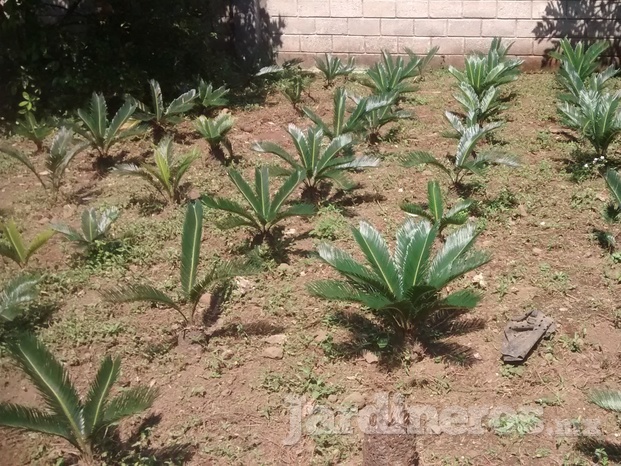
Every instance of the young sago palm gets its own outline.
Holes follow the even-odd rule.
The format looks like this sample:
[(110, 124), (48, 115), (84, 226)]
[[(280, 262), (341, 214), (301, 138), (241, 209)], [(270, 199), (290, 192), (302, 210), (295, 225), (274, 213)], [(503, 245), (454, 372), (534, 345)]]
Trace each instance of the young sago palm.
[(151, 108), (131, 96), (127, 100), (137, 108), (132, 117), (142, 121), (149, 122), (157, 128), (161, 128), (165, 125), (179, 123), (181, 120), (181, 115), (191, 110), (194, 106), (197, 95), (196, 90), (192, 89), (180, 95), (176, 98), (167, 106), (165, 106), (160, 85), (156, 80), (148, 80), (151, 97)]
[(105, 357), (85, 398), (81, 400), (64, 367), (44, 345), (34, 335), (24, 334), (14, 341), (10, 341), (7, 347), (10, 356), (35, 386), (46, 406), (46, 410), (9, 403), (0, 403), (0, 426), (29, 430), (63, 438), (70, 442), (79, 452), (84, 462), (89, 465), (96, 465), (96, 447), (108, 430), (122, 419), (142, 412), (151, 407), (158, 394), (157, 389), (141, 386), (128, 388), (110, 400), (110, 392), (120, 373), (120, 358)]
[(354, 239), (367, 261), (365, 265), (346, 252), (326, 243), (320, 245), (317, 250), (321, 258), (343, 276), (344, 280), (321, 280), (309, 285), (310, 294), (331, 300), (357, 302), (372, 310), (405, 336), (412, 331), (420, 331), (429, 317), (441, 310), (463, 310), (475, 308), (481, 297), (471, 290), (458, 290), (443, 296), (442, 290), (453, 281), (488, 262), (491, 258), (487, 253), (472, 250), (478, 235), (473, 224), (466, 224), (449, 235), (432, 259), (433, 244), (438, 234), (438, 227), (425, 220), (419, 221), (409, 219), (397, 230), (395, 251), (391, 254), (387, 244), (377, 229), (365, 222), (361, 222), (359, 228), (353, 228)]
[(606, 157), (609, 146), (621, 132), (621, 90), (613, 94), (589, 90), (583, 90), (579, 93), (577, 105), (565, 101), (558, 106), (564, 124), (577, 131), (593, 145), (597, 157)]
[(226, 112), (214, 118), (208, 118), (202, 115), (197, 118), (194, 122), (194, 126), (197, 132), (208, 142), (213, 153), (219, 158), (223, 158), (222, 146), (224, 146), (232, 157), (232, 147), (227, 135), (234, 125), (234, 118)]
[(304, 183), (309, 190), (316, 190), (318, 183), (324, 180), (329, 180), (335, 183), (342, 189), (347, 190), (352, 189), (355, 185), (346, 175), (347, 170), (375, 167), (379, 165), (380, 160), (373, 157), (364, 156), (342, 155), (342, 152), (352, 144), (352, 137), (348, 134), (341, 135), (333, 139), (326, 147), (323, 143), (325, 133), (319, 128), (310, 128), (305, 132), (291, 123), (288, 128), (288, 132), (292, 139), (297, 153), (297, 157), (290, 154), (280, 146), (271, 142), (265, 142), (257, 143), (253, 146), (253, 150), (263, 153), (271, 153), (279, 157), (291, 167), (282, 170), (283, 174), (290, 176), (295, 172), (300, 171), (305, 174)]
[(37, 295), (37, 286), (40, 280), (39, 278), (27, 275), (19, 275), (10, 280), (0, 291), (0, 322), (5, 321), (11, 321), (23, 310), (26, 305), (36, 299)]
[(36, 235), (30, 243), (26, 244), (25, 240), (19, 231), (17, 226), (12, 219), (3, 224), (0, 224), (0, 229), (4, 237), (0, 241), (0, 256), (10, 259), (22, 267), (26, 266), (31, 256), (49, 240), (54, 235), (55, 231), (50, 229), (45, 230)]
[(339, 76), (349, 76), (355, 69), (355, 58), (351, 57), (345, 65), (340, 58), (332, 56), (331, 54), (325, 53), (325, 59), (316, 58), (316, 66), (322, 73), (326, 81), (325, 88), (331, 87)]
[(113, 172), (123, 175), (134, 176), (140, 177), (146, 181), (161, 194), (167, 202), (181, 203), (181, 182), (185, 174), (192, 164), (200, 155), (198, 151), (194, 150), (178, 158), (174, 157), (173, 152), (173, 141), (172, 137), (165, 137), (160, 142), (156, 148), (154, 154), (154, 165), (143, 164), (139, 166), (135, 164), (122, 164), (113, 169)]

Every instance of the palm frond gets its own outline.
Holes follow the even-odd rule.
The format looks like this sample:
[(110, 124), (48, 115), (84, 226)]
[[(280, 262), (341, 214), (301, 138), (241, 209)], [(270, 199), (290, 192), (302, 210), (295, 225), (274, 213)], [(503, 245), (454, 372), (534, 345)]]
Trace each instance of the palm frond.
[(589, 397), (589, 401), (604, 409), (615, 412), (621, 412), (621, 392), (616, 390), (608, 390), (600, 389), (592, 392)]
[(77, 442), (73, 434), (62, 418), (54, 414), (49, 414), (37, 409), (9, 403), (0, 403), (0, 424), (1, 426), (27, 430), (63, 437), (72, 443), (77, 446)]
[(141, 412), (151, 407), (159, 393), (158, 389), (140, 386), (128, 389), (121, 394), (110, 401), (105, 407), (102, 419), (102, 423), (108, 425), (116, 423), (124, 418)]
[(0, 292), (0, 320), (11, 321), (23, 310), (24, 306), (36, 299), (38, 293), (37, 286), (40, 280), (39, 278), (27, 275), (21, 275), (15, 277), (8, 282)]
[(115, 303), (140, 302), (142, 301), (147, 302), (163, 304), (176, 310), (180, 311), (180, 307), (174, 300), (164, 293), (157, 289), (149, 285), (130, 285), (123, 288), (119, 288), (106, 291), (102, 293), (105, 300)]
[(183, 228), (181, 250), (181, 287), (186, 297), (190, 296), (191, 292), (195, 285), (199, 258), (200, 258), (200, 247), (202, 238), (203, 212), (202, 203), (194, 201), (189, 203), (186, 212)]
[(89, 389), (84, 405), (84, 414), (85, 430), (88, 436), (93, 435), (103, 418), (106, 402), (111, 388), (118, 378), (120, 371), (120, 358), (113, 359), (108, 355), (102, 362), (96, 376)]

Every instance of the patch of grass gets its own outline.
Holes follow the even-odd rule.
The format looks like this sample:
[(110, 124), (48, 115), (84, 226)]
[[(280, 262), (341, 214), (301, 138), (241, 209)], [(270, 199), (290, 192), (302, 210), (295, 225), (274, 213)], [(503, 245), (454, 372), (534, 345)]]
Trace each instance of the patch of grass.
[(514, 414), (509, 414), (505, 413), (496, 418), (489, 421), (489, 427), (498, 435), (508, 435), (522, 437), (534, 430), (541, 424), (541, 418), (536, 413), (530, 412), (522, 412)]
[(312, 368), (302, 366), (296, 374), (291, 377), (270, 371), (264, 374), (260, 387), (270, 393), (277, 393), (283, 391), (300, 395), (306, 394), (316, 400), (324, 399), (331, 395), (343, 392), (343, 388), (338, 385), (334, 385), (326, 381), (320, 376), (316, 374)]
[(344, 235), (346, 229), (348, 225), (347, 221), (338, 207), (333, 205), (327, 205), (319, 209), (316, 216), (315, 225), (310, 235), (318, 239), (325, 240), (335, 240)]

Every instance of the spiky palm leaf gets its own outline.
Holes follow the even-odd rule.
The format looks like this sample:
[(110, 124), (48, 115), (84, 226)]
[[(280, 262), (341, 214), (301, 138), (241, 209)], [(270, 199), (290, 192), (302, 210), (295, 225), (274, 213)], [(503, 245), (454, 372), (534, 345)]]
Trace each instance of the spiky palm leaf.
[(421, 75), (424, 68), (430, 61), (439, 48), (433, 47), (424, 58), (417, 57), (414, 53), (406, 49), (410, 60), (406, 62), (403, 57), (397, 57), (395, 60), (389, 51), (382, 51), (382, 59), (367, 71), (367, 80), (363, 83), (373, 89), (373, 93), (378, 95), (395, 93), (397, 96), (403, 93), (413, 92), (415, 89), (408, 80)]
[(432, 260), (431, 256), (433, 244), (439, 229), (426, 220), (416, 221), (409, 219), (397, 231), (395, 251), (391, 254), (386, 242), (375, 228), (366, 222), (361, 222), (360, 227), (353, 229), (354, 238), (366, 259), (368, 266), (360, 263), (347, 253), (328, 244), (319, 245), (318, 252), (320, 257), (343, 276), (346, 280), (327, 280), (315, 282), (309, 285), (310, 294), (328, 299), (358, 302), (375, 311), (400, 330), (405, 332), (416, 329), (431, 315), (440, 310), (461, 310), (475, 307), (479, 299), (478, 295), (467, 290), (458, 291), (442, 297), (441, 292), (449, 283), (488, 262), (491, 258), (488, 254), (473, 250), (477, 234), (473, 225), (466, 225), (451, 233)]
[(0, 320), (9, 321), (13, 320), (23, 309), (26, 305), (36, 299), (38, 293), (37, 288), (40, 279), (32, 276), (24, 275), (20, 275), (9, 281), (0, 292)]
[(222, 86), (214, 90), (212, 83), (208, 83), (201, 79), (198, 88), (198, 102), (206, 109), (222, 107), (228, 104), (228, 100), (226, 96), (230, 93), (228, 88)]
[(579, 93), (577, 105), (566, 102), (562, 102), (558, 107), (564, 124), (577, 131), (592, 144), (598, 156), (606, 157), (608, 148), (613, 141), (621, 132), (621, 91), (612, 94), (589, 90), (583, 90)]
[(118, 219), (120, 212), (118, 208), (114, 207), (109, 207), (98, 213), (97, 209), (93, 208), (89, 208), (84, 210), (81, 217), (81, 232), (65, 224), (54, 223), (51, 225), (53, 230), (63, 235), (67, 240), (75, 242), (82, 246), (86, 247), (91, 245), (96, 241), (106, 236), (114, 222)]
[(170, 123), (177, 123), (181, 120), (180, 115), (189, 111), (194, 107), (197, 94), (196, 90), (192, 89), (182, 94), (176, 98), (167, 106), (165, 106), (162, 93), (161, 88), (158, 82), (154, 80), (149, 80), (148, 83), (150, 88), (151, 100), (151, 107), (149, 108), (143, 103), (130, 96), (127, 100), (137, 107), (133, 118), (146, 122), (152, 122), (160, 126)]
[(464, 110), (465, 124), (467, 126), (478, 124), (480, 125), (485, 123), (497, 116), (505, 107), (500, 100), (500, 92), (498, 88), (494, 86), (489, 87), (479, 96), (472, 86), (466, 82), (459, 83), (459, 91), (454, 97), (462, 106)]
[(607, 41), (598, 41), (593, 43), (587, 47), (581, 40), (573, 47), (571, 43), (568, 39), (564, 38), (559, 41), (560, 51), (554, 51), (549, 54), (561, 62), (561, 69), (567, 70), (571, 68), (577, 73), (582, 82), (586, 81), (600, 66), (600, 56), (610, 47)]
[(485, 92), (492, 87), (498, 87), (502, 85), (516, 80), (520, 73), (520, 67), (523, 62), (521, 59), (510, 59), (506, 58), (506, 54), (511, 45), (505, 46), (498, 39), (492, 43), (487, 55), (474, 54), (466, 57), (465, 62), (465, 70), (461, 71), (452, 66), (449, 67), (449, 72), (461, 83), (463, 82), (469, 84), (478, 96), (482, 97)]
[(602, 390), (597, 390), (591, 393), (589, 397), (589, 401), (604, 409), (618, 413), (621, 412), (621, 392), (617, 390), (610, 390), (600, 389)]
[(303, 109), (304, 114), (323, 131), (325, 135), (332, 139), (347, 134), (356, 134), (365, 131), (365, 118), (368, 113), (373, 111), (393, 104), (396, 98), (396, 94), (386, 94), (362, 98), (352, 97), (355, 105), (350, 114), (346, 115), (347, 100), (348, 94), (344, 88), (337, 88), (334, 94), (334, 101), (333, 120), (331, 124), (323, 121), (321, 117), (308, 108)]
[(173, 137), (165, 137), (159, 143), (154, 152), (154, 165), (150, 165), (122, 164), (114, 168), (113, 172), (123, 175), (136, 176), (145, 180), (161, 194), (166, 200), (179, 203), (181, 199), (180, 185), (185, 174), (192, 164), (200, 155), (198, 151), (194, 150), (178, 158), (174, 158), (173, 147)]
[(431, 221), (437, 228), (440, 233), (447, 225), (463, 225), (468, 219), (468, 209), (472, 206), (473, 200), (461, 200), (448, 210), (445, 210), (445, 204), (440, 185), (437, 181), (432, 180), (428, 182), (427, 198), (428, 200), (427, 206), (410, 203), (401, 203), (401, 209), (411, 215), (421, 217)]
[(269, 171), (267, 167), (255, 168), (255, 183), (253, 189), (235, 169), (229, 169), (228, 174), (238, 190), (247, 202), (248, 207), (227, 199), (206, 195), (201, 196), (202, 203), (208, 207), (224, 211), (234, 215), (230, 220), (220, 223), (220, 228), (234, 228), (244, 226), (255, 230), (262, 238), (266, 237), (277, 223), (286, 218), (294, 216), (306, 216), (314, 214), (314, 206), (307, 204), (298, 204), (284, 209), (285, 202), (305, 177), (305, 173), (301, 171), (296, 171), (289, 176), (272, 197), (270, 193), (270, 182)]
[(36, 235), (30, 244), (26, 244), (14, 221), (10, 220), (0, 226), (3, 234), (3, 240), (0, 244), (0, 255), (8, 258), (12, 260), (22, 267), (26, 266), (31, 256), (49, 240), (55, 234), (54, 230), (45, 230)]
[(578, 104), (580, 93), (584, 90), (589, 90), (601, 93), (603, 92), (608, 81), (620, 72), (612, 65), (600, 72), (592, 74), (583, 80), (571, 64), (565, 63), (563, 67), (559, 72), (559, 80), (563, 86), (568, 92), (559, 95), (559, 100), (573, 104)]
[(75, 130), (88, 141), (91, 147), (97, 151), (100, 157), (108, 157), (111, 146), (122, 139), (140, 134), (145, 129), (137, 124), (127, 124), (136, 109), (136, 104), (127, 100), (110, 121), (108, 121), (107, 112), (107, 105), (105, 99), (102, 94), (93, 93), (89, 108), (78, 110), (78, 116), (84, 126), (76, 126)]
[(42, 397), (46, 406), (46, 411), (8, 403), (0, 403), (0, 425), (8, 427), (30, 430), (62, 437), (75, 446), (87, 460), (92, 461), (98, 434), (122, 418), (149, 408), (157, 397), (157, 390), (146, 387), (137, 387), (130, 389), (131, 396), (126, 392), (111, 400), (108, 399), (111, 388), (118, 378), (121, 359), (104, 358), (94, 381), (83, 404), (76, 390), (63, 366), (34, 335), (22, 334), (17, 340), (10, 342), (7, 348), (10, 355), (18, 366), (28, 377), (35, 386)]
[(316, 58), (316, 66), (323, 74), (326, 80), (326, 87), (331, 87), (339, 76), (349, 76), (355, 69), (355, 58), (351, 57), (345, 65), (341, 59), (330, 54), (326, 53), (324, 59)]
[(194, 122), (194, 127), (208, 142), (212, 148), (218, 147), (222, 144), (226, 145), (230, 152), (227, 135), (234, 125), (234, 120), (232, 116), (226, 112), (214, 118), (208, 118), (201, 115)]
[(376, 158), (369, 157), (341, 156), (342, 152), (352, 144), (351, 135), (345, 134), (334, 138), (327, 146), (323, 146), (324, 132), (319, 128), (309, 128), (306, 133), (291, 123), (288, 128), (288, 132), (292, 139), (297, 153), (297, 157), (291, 155), (280, 146), (274, 143), (268, 142), (255, 143), (253, 150), (263, 153), (271, 153), (279, 157), (288, 164), (291, 168), (282, 172), (288, 175), (300, 171), (305, 174), (304, 182), (307, 187), (312, 189), (316, 188), (318, 182), (328, 179), (334, 181), (343, 189), (351, 189), (353, 185), (343, 172), (352, 168), (360, 169), (378, 166), (380, 161)]
[(23, 119), (17, 121), (14, 133), (28, 139), (35, 143), (38, 152), (43, 149), (43, 141), (54, 131), (54, 127), (45, 121), (39, 121), (38, 122), (33, 112), (28, 111), (25, 114)]

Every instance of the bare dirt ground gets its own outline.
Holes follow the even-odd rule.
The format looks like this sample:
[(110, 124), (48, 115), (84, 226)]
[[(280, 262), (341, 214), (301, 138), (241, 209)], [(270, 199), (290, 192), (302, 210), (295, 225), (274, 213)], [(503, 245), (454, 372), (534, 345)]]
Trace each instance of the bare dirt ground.
[[(354, 416), (350, 435), (306, 431), (295, 445), (282, 445), (290, 429), (290, 395), (305, 396), (304, 414), (319, 406), (338, 409), (350, 401), (359, 408), (371, 407), (379, 394), (402, 395), (406, 406), (427, 405), (450, 419), (452, 406), (467, 410), (526, 407), (537, 410), (539, 433), (501, 435), (482, 417), (478, 433), (443, 432), (432, 423), (415, 441), (422, 465), (590, 465), (598, 457), (580, 434), (597, 424), (598, 441), (615, 442), (619, 429), (615, 416), (589, 404), (587, 394), (595, 387), (619, 385), (620, 352), (618, 298), (621, 267), (593, 238), (593, 229), (610, 229), (600, 215), (609, 198), (602, 178), (589, 175), (576, 182), (571, 163), (579, 145), (556, 123), (554, 75), (529, 73), (507, 87), (512, 96), (504, 115), (507, 121), (492, 142), (521, 157), (521, 169), (491, 168), (471, 195), (478, 201), (474, 219), (483, 228), (478, 247), (493, 252), (493, 260), (481, 269), (483, 283), (471, 274), (453, 286), (482, 287), (483, 302), (431, 348), (409, 347), (392, 352), (382, 347), (371, 316), (357, 306), (321, 301), (308, 295), (305, 285), (333, 273), (312, 254), (320, 240), (327, 239), (357, 254), (348, 226), (367, 219), (390, 239), (405, 216), (398, 206), (405, 199), (425, 202), (427, 180), (439, 179), (453, 203), (458, 196), (434, 169), (402, 169), (397, 156), (412, 150), (428, 150), (439, 156), (454, 152), (455, 140), (445, 138), (444, 109), (458, 110), (452, 95), (453, 78), (442, 69), (428, 74), (403, 106), (414, 113), (414, 119), (394, 125), (379, 146), (358, 145), (358, 152), (378, 153), (384, 161), (379, 168), (352, 175), (361, 187), (346, 195), (333, 190), (319, 215), (309, 220), (293, 219), (285, 222), (286, 237), (280, 261), (267, 260), (267, 271), (247, 278), (224, 305), (221, 316), (208, 316), (216, 328), (206, 346), (176, 347), (180, 317), (173, 311), (141, 304), (113, 305), (103, 301), (98, 292), (121, 283), (147, 282), (172, 291), (177, 283), (183, 207), (161, 207), (143, 182), (108, 174), (95, 175), (90, 155), (84, 152), (70, 169), (66, 199), (52, 205), (31, 174), (0, 157), (0, 212), (3, 218), (14, 217), (29, 239), (53, 220), (77, 224), (83, 207), (116, 205), (123, 209), (112, 235), (123, 240), (124, 249), (88, 261), (56, 235), (35, 257), (28, 268), (45, 274), (41, 308), (33, 311), (37, 332), (67, 366), (77, 386), (84, 391), (104, 354), (122, 355), (121, 388), (140, 383), (157, 386), (162, 391), (151, 412), (123, 423), (106, 461), (110, 464), (248, 464), (361, 464), (362, 436)], [(275, 157), (257, 154), (249, 149), (255, 140), (271, 140), (291, 148), (285, 126), (309, 124), (280, 94), (272, 94), (264, 105), (230, 109), (237, 121), (230, 138), (242, 172), (248, 177), (256, 164), (276, 163)], [(508, 318), (533, 308), (543, 311), (559, 324), (555, 337), (541, 343), (525, 365), (515, 369), (500, 362), (501, 332)], [(64, 442), (37, 434), (2, 430), (0, 465), (70, 465), (72, 449)], [(190, 171), (187, 181), (200, 192), (236, 196), (223, 165), (210, 155), (208, 146), (186, 122), (177, 127), (177, 153), (197, 146), (203, 157)], [(238, 257), (248, 249), (249, 235), (245, 231), (222, 232), (212, 224), (218, 213), (206, 212), (202, 252), (203, 264), (216, 257)], [(33, 388), (5, 357), (0, 360), (0, 400), (30, 404), (40, 403)], [(331, 113), (331, 95), (317, 78), (304, 102), (323, 116)], [(123, 142), (112, 151), (126, 159), (140, 160), (150, 154), (152, 140)], [(12, 263), (0, 264), (2, 283), (18, 271)], [(267, 358), (263, 351), (282, 347), (280, 359)], [(11, 140), (22, 149), (34, 150), (27, 141)], [(347, 82), (348, 87), (363, 93), (361, 85)]]

